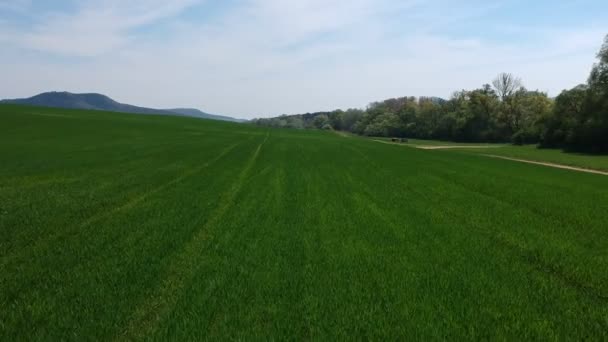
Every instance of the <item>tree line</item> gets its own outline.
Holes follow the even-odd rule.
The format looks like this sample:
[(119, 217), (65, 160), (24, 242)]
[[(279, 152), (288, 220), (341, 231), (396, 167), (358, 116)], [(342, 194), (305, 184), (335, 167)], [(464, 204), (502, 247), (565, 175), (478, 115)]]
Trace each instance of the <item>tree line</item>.
[(592, 152), (608, 152), (608, 39), (607, 35), (586, 84), (582, 84), (563, 92), (553, 100), (544, 92), (526, 89), (520, 79), (508, 73), (499, 74), (492, 82), (478, 89), (457, 91), (447, 100), (436, 97), (400, 97), (372, 103), (365, 110), (353, 109), (282, 116), (268, 119), (253, 119), (256, 125), (302, 129), (311, 128), (346, 131), (366, 136), (377, 136), (445, 140), (464, 142), (510, 142), (516, 144), (538, 144), (543, 147), (551, 147)]

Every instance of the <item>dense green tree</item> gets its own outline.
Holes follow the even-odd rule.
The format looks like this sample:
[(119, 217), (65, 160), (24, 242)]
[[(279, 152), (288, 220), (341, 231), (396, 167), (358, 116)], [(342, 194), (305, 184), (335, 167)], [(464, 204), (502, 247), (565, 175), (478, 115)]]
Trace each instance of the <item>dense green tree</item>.
[(557, 147), (575, 144), (575, 130), (578, 124), (578, 120), (583, 114), (587, 99), (588, 89), (588, 85), (580, 85), (570, 90), (564, 90), (555, 100), (553, 111), (549, 116), (543, 118), (541, 132), (540, 136), (542, 145), (546, 147)]
[(290, 128), (299, 129), (303, 129), (305, 128), (305, 124), (304, 121), (301, 116), (290, 116), (287, 120), (287, 127)]
[(328, 127), (325, 127), (331, 123), (327, 114), (319, 114), (321, 115), (317, 115), (313, 120), (313, 124), (315, 128), (321, 129), (325, 129)]
[(354, 132), (357, 122), (363, 117), (364, 113), (364, 111), (359, 109), (348, 109), (342, 116), (342, 121), (341, 125), (343, 130), (347, 131)]
[(608, 152), (608, 35), (598, 55), (598, 61), (593, 67), (586, 85), (581, 85), (569, 90), (563, 91), (556, 99), (553, 114), (544, 120), (541, 144), (545, 146), (560, 146), (564, 148), (594, 152)]
[(426, 137), (435, 139), (439, 137), (439, 129), (438, 129), (443, 113), (441, 104), (433, 98), (423, 98), (425, 97), (419, 99), (415, 122), (416, 122), (415, 133), (410, 137), (419, 137), (421, 138)]
[(581, 119), (580, 126), (577, 131), (578, 141), (581, 147), (588, 147), (594, 151), (608, 151), (608, 36), (606, 36), (604, 43), (598, 55), (598, 63), (594, 65), (588, 81), (589, 86), (588, 93), (588, 97), (584, 114)]
[(329, 120), (329, 124), (333, 129), (338, 130), (344, 130), (344, 124), (343, 126), (344, 120), (344, 111), (340, 110), (335, 110), (328, 115)]
[(522, 88), (516, 93), (513, 99), (514, 108), (513, 113), (514, 122), (512, 128), (514, 133), (511, 137), (511, 141), (516, 144), (522, 144), (539, 143), (542, 129), (541, 125), (544, 119), (551, 114), (553, 103), (546, 94), (538, 91), (528, 91)]
[(483, 141), (496, 141), (501, 140), (500, 134), (497, 130), (497, 125), (494, 114), (499, 106), (498, 97), (496, 93), (491, 87), (490, 85), (486, 84), (481, 89), (473, 90), (468, 93), (468, 109), (471, 113), (472, 119), (468, 124), (467, 131), (469, 135), (469, 140), (478, 142)]

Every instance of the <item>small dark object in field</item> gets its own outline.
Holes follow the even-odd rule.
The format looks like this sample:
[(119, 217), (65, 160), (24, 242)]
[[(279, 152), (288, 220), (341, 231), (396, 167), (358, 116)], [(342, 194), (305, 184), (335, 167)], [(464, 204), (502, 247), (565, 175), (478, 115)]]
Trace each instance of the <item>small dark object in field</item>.
[(406, 138), (391, 138), (391, 141), (395, 143), (407, 143), (408, 141), (408, 139)]

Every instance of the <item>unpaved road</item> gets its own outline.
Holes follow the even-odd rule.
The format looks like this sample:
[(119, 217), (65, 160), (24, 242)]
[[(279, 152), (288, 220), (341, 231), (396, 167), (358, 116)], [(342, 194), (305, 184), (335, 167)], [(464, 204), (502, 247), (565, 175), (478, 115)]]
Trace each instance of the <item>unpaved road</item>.
[(435, 146), (427, 145), (420, 145), (416, 146), (413, 146), (420, 149), (429, 150), (453, 149), (478, 149), (493, 148), (497, 148), (502, 146), (496, 146), (474, 145), (464, 145), (460, 146), (456, 145)]
[(502, 147), (502, 145), (416, 145), (405, 143), (397, 143), (389, 141), (380, 140), (376, 139), (372, 139), (373, 141), (385, 144), (394, 145), (404, 146), (416, 148), (423, 150), (444, 150), (460, 148), (493, 148)]
[(498, 148), (503, 146), (501, 145), (416, 145), (405, 143), (400, 143), (380, 140), (376, 139), (372, 139), (373, 141), (387, 144), (403, 146), (421, 149), (428, 150), (454, 149), (477, 149), (494, 148)]
[(335, 131), (333, 132), (342, 137), (349, 138), (351, 138), (349, 137), (351, 136), (346, 133), (339, 131)]
[(534, 161), (522, 159), (508, 157), (488, 154), (483, 154), (483, 156), (494, 158), (507, 160), (525, 163), (539, 165), (556, 168), (582, 172), (604, 175), (608, 176), (608, 172), (596, 170), (582, 168), (559, 164), (544, 162)]
[[(480, 154), (482, 156), (519, 162), (555, 168), (588, 173), (608, 176), (608, 171), (603, 171), (583, 168), (547, 162), (544, 162), (522, 159), (502, 156), (489, 154)], [(400, 143), (396, 143), (380, 140), (372, 140), (374, 141), (387, 144), (404, 146), (427, 150), (457, 149), (481, 149), (502, 147), (499, 145), (428, 145), (411, 145)]]

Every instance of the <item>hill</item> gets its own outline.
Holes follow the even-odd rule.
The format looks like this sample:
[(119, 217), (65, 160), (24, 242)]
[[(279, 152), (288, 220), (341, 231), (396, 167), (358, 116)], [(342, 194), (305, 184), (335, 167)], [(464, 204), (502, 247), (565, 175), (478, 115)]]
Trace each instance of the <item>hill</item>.
[(238, 119), (231, 117), (220, 115), (206, 113), (201, 111), (197, 109), (187, 108), (177, 108), (175, 109), (167, 109), (166, 111), (179, 114), (184, 116), (195, 117), (218, 120), (222, 121), (239, 122), (243, 122), (247, 120)]
[(242, 122), (242, 120), (224, 116), (205, 113), (196, 109), (155, 109), (120, 103), (103, 94), (91, 93), (78, 94), (67, 92), (47, 92), (29, 98), (21, 99), (9, 99), (0, 101), (2, 103), (28, 105), (57, 108), (95, 110), (137, 114), (158, 115), (170, 115), (187, 116), (208, 119), (238, 122)]
[(363, 340), (608, 340), (608, 255), (608, 209), (608, 177), (503, 160), (468, 153), (418, 149), (317, 130), (291, 130), (173, 116), (139, 115), (7, 105), (0, 105), (0, 308), (0, 341), (75, 340)]

